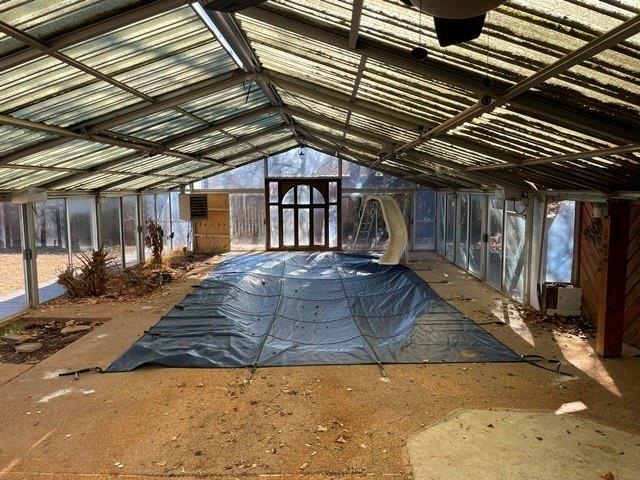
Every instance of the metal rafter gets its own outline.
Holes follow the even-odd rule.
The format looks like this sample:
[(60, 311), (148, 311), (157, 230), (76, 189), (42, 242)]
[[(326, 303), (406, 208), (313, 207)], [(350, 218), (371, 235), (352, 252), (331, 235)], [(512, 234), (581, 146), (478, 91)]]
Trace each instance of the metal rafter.
[[(115, 79), (111, 76), (103, 73), (76, 60), (60, 52), (56, 49), (46, 44), (34, 37), (4, 22), (0, 21), (0, 32), (21, 42), (31, 47), (39, 50), (44, 54), (56, 59), (65, 64), (75, 68), (97, 79), (107, 83), (131, 94), (149, 103), (154, 104), (156, 100), (140, 91), (125, 84)], [(192, 118), (201, 123), (208, 123), (196, 115), (187, 112), (176, 106), (172, 108), (179, 114)]]
[[(545, 164), (575, 160), (583, 160), (598, 157), (604, 157), (612, 155), (617, 155), (640, 151), (640, 145), (636, 144), (631, 144), (609, 148), (594, 150), (561, 155), (537, 158), (532, 159), (528, 159), (520, 163), (517, 167), (521, 167)], [(467, 168), (468, 171), (489, 170), (496, 170), (508, 168), (512, 168), (514, 165), (503, 164), (498, 165), (477, 166)]]
[[(184, 5), (185, 0), (158, 0), (113, 16), (99, 20), (83, 27), (77, 28), (70, 32), (55, 37), (47, 42), (50, 48), (54, 50), (60, 50), (98, 36), (155, 16)], [(4, 71), (36, 59), (45, 55), (40, 49), (28, 46), (15, 52), (0, 58), (0, 71)]]
[[(452, 129), (471, 121), (475, 118), (498, 107), (502, 106), (541, 84), (547, 80), (556, 76), (587, 59), (607, 49), (640, 32), (640, 15), (637, 15), (571, 53), (561, 58), (527, 78), (519, 82), (493, 98), (485, 96), (473, 105), (419, 136), (416, 140), (406, 143), (396, 149), (395, 153), (400, 153), (412, 149), (425, 142), (445, 134)], [(390, 153), (382, 158), (389, 158)]]
[[(237, 71), (222, 75), (157, 97), (157, 102), (151, 106), (146, 102), (139, 102), (129, 107), (122, 109), (118, 115), (109, 117), (103, 120), (97, 119), (91, 122), (87, 122), (70, 129), (75, 134), (84, 135), (97, 133), (142, 117), (153, 114), (196, 99), (224, 90), (244, 81), (253, 80), (255, 75), (243, 73), (239, 75)], [(30, 155), (35, 154), (71, 141), (74, 139), (69, 136), (46, 141), (30, 146), (16, 152), (0, 157), (0, 164), (6, 164)], [(19, 121), (9, 116), (3, 116), (14, 121)]]
[[(225, 158), (225, 165), (237, 158), (241, 158), (249, 154), (259, 152), (259, 149), (251, 149)], [(293, 137), (281, 139), (261, 145), (260, 149), (267, 149), (291, 141)], [(193, 175), (201, 171), (209, 170), (212, 167), (202, 167), (171, 177), (174, 179), (184, 178), (190, 175)], [(260, 160), (259, 159), (254, 159), (238, 165), (231, 166), (231, 165), (215, 173), (216, 175), (243, 165)], [(161, 181), (144, 187), (138, 190), (143, 191), (147, 189), (151, 189), (158, 185), (168, 183), (165, 181)], [(111, 185), (104, 186), (98, 191), (103, 191), (122, 183), (126, 183), (126, 179), (124, 182), (117, 182)], [(289, 150), (291, 148), (286, 148), (284, 149), (275, 151), (268, 155), (274, 155), (281, 152)], [(187, 181), (188, 182), (176, 182), (179, 184), (191, 183)]]
[[(97, 174), (105, 173), (112, 168), (146, 156), (142, 154), (131, 154), (101, 164), (90, 169), (82, 170), (74, 175), (57, 179), (55, 181), (39, 185), (44, 188), (51, 189), (55, 189), (61, 186), (87, 178)], [(240, 143), (247, 143), (251, 141), (281, 130), (284, 126), (280, 123), (279, 125), (253, 133), (219, 145), (195, 152), (194, 155), (198, 156), (214, 154), (234, 146)], [(177, 166), (183, 163), (182, 159), (147, 171), (142, 173), (149, 174), (154, 174)], [(126, 175), (130, 172), (115, 170), (110, 173), (116, 173)], [(205, 169), (209, 169), (213, 167), (210, 162), (202, 162), (206, 164)], [(218, 164), (224, 165), (223, 159), (218, 159)]]
[[(227, 42), (243, 62), (243, 67), (246, 72), (258, 74), (262, 71), (262, 65), (245, 37), (241, 29), (231, 14), (215, 11), (206, 10), (211, 19)], [(283, 105), (281, 98), (268, 82), (258, 78), (257, 83), (273, 107), (282, 107)], [(288, 126), (295, 137), (300, 140), (299, 134), (292, 119), (280, 110), (283, 121)]]
[(349, 46), (351, 49), (355, 49), (358, 43), (359, 33), (363, 4), (363, 0), (354, 0), (352, 7), (352, 14), (350, 27), (349, 40)]
[[(598, 103), (583, 95), (575, 94), (576, 102), (568, 103), (556, 98), (550, 98), (544, 93), (528, 91), (510, 100), (511, 109), (588, 135), (606, 138), (625, 143), (640, 143), (640, 133), (619, 122), (577, 105), (588, 105)], [(474, 74), (464, 69), (429, 58), (423, 61), (414, 61), (405, 52), (371, 40), (367, 38), (360, 41), (354, 51), (393, 67), (400, 68), (424, 77), (439, 80), (472, 92), (480, 96), (487, 95), (497, 98), (511, 86), (496, 79), (492, 88), (483, 86), (481, 74)], [(340, 49), (349, 50), (348, 37), (342, 33), (338, 33), (328, 25), (322, 29), (318, 23), (312, 25), (304, 21), (301, 16), (289, 16), (274, 10), (269, 4), (259, 6), (242, 10), (241, 14), (251, 18)], [(598, 108), (609, 107), (599, 103)]]

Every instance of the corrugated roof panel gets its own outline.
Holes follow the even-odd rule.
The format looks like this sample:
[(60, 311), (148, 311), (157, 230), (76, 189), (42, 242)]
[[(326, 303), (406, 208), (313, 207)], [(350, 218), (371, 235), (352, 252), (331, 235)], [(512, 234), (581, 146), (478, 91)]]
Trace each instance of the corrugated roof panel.
[(127, 178), (127, 175), (120, 175), (108, 173), (96, 173), (88, 177), (86, 177), (80, 180), (70, 180), (68, 183), (59, 185), (55, 190), (91, 190), (98, 189)]
[(186, 133), (202, 125), (201, 123), (188, 116), (172, 110), (166, 110), (151, 115), (139, 118), (118, 126), (111, 129), (112, 131), (122, 133), (146, 140), (155, 141), (162, 141), (178, 135)]
[(338, 49), (327, 44), (310, 39), (262, 22), (245, 17), (240, 13), (238, 17), (243, 30), (248, 37), (262, 65), (266, 69), (286, 74), (307, 81), (350, 93), (360, 60), (360, 55), (354, 52)]
[[(44, 0), (33, 0), (31, 1), (8, 1), (0, 3), (0, 20), (22, 30), (39, 39), (45, 39), (67, 31), (72, 30), (80, 25), (93, 21), (99, 18), (115, 14), (123, 10), (145, 2), (137, 0), (69, 0), (58, 1)], [(7, 42), (3, 35), (0, 39), (0, 55), (22, 46), (18, 41)]]
[(155, 172), (156, 174), (163, 175), (169, 175), (173, 176), (184, 175), (190, 175), (189, 172), (197, 169), (206, 167), (208, 164), (201, 162), (186, 161), (178, 165)]
[(250, 120), (243, 124), (242, 125), (225, 129), (225, 131), (235, 136), (240, 137), (248, 135), (282, 124), (284, 126), (282, 118), (279, 114), (275, 113), (268, 115), (264, 115)]
[(130, 161), (125, 164), (119, 165), (117, 167), (111, 168), (108, 170), (126, 173), (145, 173), (157, 168), (161, 168), (172, 163), (174, 163), (181, 160), (176, 158), (162, 155), (155, 155), (150, 157), (146, 157)]
[(291, 92), (276, 85), (276, 89), (285, 105), (298, 108), (308, 112), (317, 114), (344, 123), (346, 120), (347, 114), (347, 110), (341, 107), (335, 106), (331, 104), (310, 98), (310, 97)]
[(418, 135), (418, 132), (413, 132), (386, 122), (372, 119), (363, 115), (352, 113), (349, 124), (369, 131), (374, 134), (394, 140), (397, 142), (408, 142), (416, 139)]
[(48, 139), (54, 138), (54, 136), (46, 133), (12, 127), (5, 125), (0, 125), (0, 155), (5, 155), (13, 151), (25, 148), (32, 144), (38, 143)]
[(183, 7), (128, 26), (68, 48), (63, 51), (70, 56), (103, 73), (113, 76), (118, 80), (148, 95), (156, 96), (170, 90), (236, 69), (235, 64), (191, 7), (187, 5)]
[(456, 114), (475, 103), (476, 99), (472, 92), (467, 91), (421, 76), (409, 71), (390, 66), (376, 60), (368, 59), (357, 93), (357, 98), (381, 105), (392, 111), (424, 119), (431, 123), (439, 123)]
[(192, 153), (213, 147), (231, 140), (231, 137), (223, 132), (216, 131), (181, 143), (175, 146), (174, 149), (187, 153)]
[(34, 187), (65, 176), (68, 172), (60, 171), (53, 171), (35, 170), (15, 168), (0, 168), (0, 190), (19, 190)]
[(43, 166), (66, 168), (77, 168), (82, 169), (95, 167), (107, 161), (122, 157), (134, 152), (133, 150), (117, 147), (113, 147), (82, 140), (75, 140), (39, 153), (27, 156), (10, 163), (14, 165)]
[(269, 105), (269, 102), (255, 82), (251, 81), (230, 88), (214, 94), (180, 105), (185, 110), (209, 122), (216, 122), (240, 113), (260, 107)]

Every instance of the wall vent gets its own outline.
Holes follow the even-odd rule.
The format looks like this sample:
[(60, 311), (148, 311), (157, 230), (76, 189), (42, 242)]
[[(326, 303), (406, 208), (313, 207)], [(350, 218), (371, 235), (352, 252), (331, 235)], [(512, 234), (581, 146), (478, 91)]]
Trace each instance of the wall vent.
[(192, 194), (189, 195), (190, 209), (190, 214), (191, 220), (204, 220), (208, 219), (208, 206), (207, 195), (196, 195)]

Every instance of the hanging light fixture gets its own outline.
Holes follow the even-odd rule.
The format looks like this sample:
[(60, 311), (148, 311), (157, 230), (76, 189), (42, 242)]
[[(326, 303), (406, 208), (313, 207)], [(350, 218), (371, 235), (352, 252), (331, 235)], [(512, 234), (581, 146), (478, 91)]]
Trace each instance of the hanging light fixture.
[(304, 157), (305, 153), (304, 155), (304, 145), (300, 145), (299, 149), (299, 153), (298, 154), (300, 157)]

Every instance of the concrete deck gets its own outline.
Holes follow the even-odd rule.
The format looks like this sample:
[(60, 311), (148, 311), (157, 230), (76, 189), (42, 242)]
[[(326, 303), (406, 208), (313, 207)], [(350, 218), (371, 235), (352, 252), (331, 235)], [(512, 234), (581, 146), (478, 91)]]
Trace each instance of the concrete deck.
[[(556, 411), (563, 404), (581, 400), (587, 408), (573, 414), (631, 433), (640, 434), (640, 363), (636, 357), (600, 361), (588, 342), (574, 337), (524, 325), (511, 301), (434, 254), (425, 254), (412, 267), (457, 308), (478, 322), (506, 319), (510, 326), (487, 325), (486, 329), (519, 353), (536, 353), (568, 362), (563, 368), (577, 375), (574, 380), (525, 364), (387, 365), (388, 380), (382, 381), (375, 366), (335, 366), (260, 369), (249, 385), (247, 369), (212, 370), (147, 368), (124, 374), (82, 374), (79, 379), (55, 376), (57, 371), (97, 366), (106, 367), (188, 292), (204, 270), (166, 286), (162, 294), (149, 301), (47, 306), (30, 315), (86, 317), (112, 316), (108, 322), (36, 366), (3, 369), (0, 390), (0, 479), (151, 479), (177, 475), (181, 478), (228, 478), (276, 475), (280, 478), (410, 478), (413, 472), (405, 442), (410, 436), (439, 421), (457, 409), (511, 409)], [(599, 465), (593, 465), (592, 472), (600, 474)], [(510, 459), (501, 457), (494, 460), (507, 463)]]

